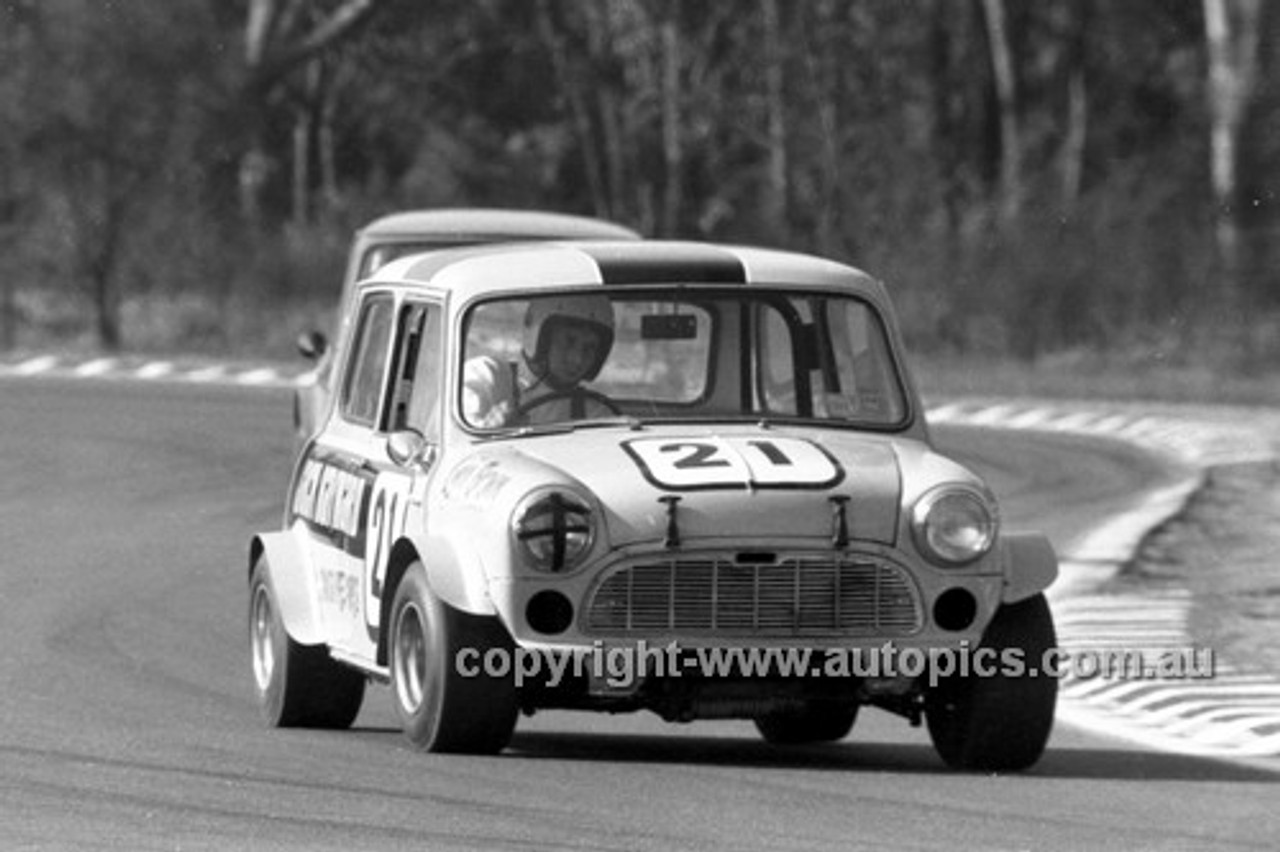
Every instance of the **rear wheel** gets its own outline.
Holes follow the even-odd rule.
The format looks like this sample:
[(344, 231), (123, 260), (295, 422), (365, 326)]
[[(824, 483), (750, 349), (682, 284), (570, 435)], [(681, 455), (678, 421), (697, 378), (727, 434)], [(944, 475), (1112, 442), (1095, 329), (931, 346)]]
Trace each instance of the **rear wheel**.
[[(1014, 771), (1028, 768), (1042, 756), (1052, 728), (1058, 684), (1053, 672), (1040, 671), (1046, 652), (1057, 645), (1051, 613), (1042, 593), (1022, 601), (1001, 606), (984, 634), (981, 646), (996, 652), (990, 663), (993, 670), (946, 677), (926, 693), (925, 710), (927, 725), (937, 752), (949, 766), (962, 769), (984, 771)], [(1004, 652), (1016, 650), (1024, 670), (1021, 674), (1008, 671), (1003, 661), (1015, 658)]]
[(303, 727), (341, 729), (349, 727), (358, 715), (363, 698), (366, 680), (363, 674), (332, 659), (325, 646), (305, 646), (294, 641), (286, 631), (270, 577), (269, 567), (264, 556), (256, 563), (251, 576), (249, 606), (249, 637), (256, 699), (263, 719), (272, 727)]
[(767, 742), (777, 745), (793, 745), (839, 741), (850, 733), (857, 717), (858, 705), (851, 703), (820, 701), (810, 701), (798, 706), (761, 715), (754, 720), (757, 729)]
[[(392, 692), (406, 737), (419, 748), (432, 752), (497, 753), (508, 744), (516, 723), (518, 701), (511, 670), (514, 661), (508, 658), (506, 678), (487, 675), (480, 663), (493, 648), (515, 651), (508, 633), (496, 618), (466, 614), (441, 601), (430, 589), (423, 566), (417, 562), (409, 568), (396, 591), (391, 610), (389, 644)], [(464, 673), (459, 666), (459, 653), (474, 652), (475, 668)]]

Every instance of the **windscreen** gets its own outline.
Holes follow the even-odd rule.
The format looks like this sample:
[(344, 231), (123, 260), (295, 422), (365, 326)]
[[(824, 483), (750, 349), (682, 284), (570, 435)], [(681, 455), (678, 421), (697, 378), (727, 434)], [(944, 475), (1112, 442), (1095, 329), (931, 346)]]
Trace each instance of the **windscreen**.
[(629, 418), (648, 420), (797, 420), (863, 428), (894, 429), (904, 425), (908, 413), (904, 389), (881, 318), (870, 303), (847, 295), (741, 288), (594, 289), (528, 297), (493, 299), (472, 305), (463, 319), (463, 369), (458, 401), (464, 425), (483, 430)]

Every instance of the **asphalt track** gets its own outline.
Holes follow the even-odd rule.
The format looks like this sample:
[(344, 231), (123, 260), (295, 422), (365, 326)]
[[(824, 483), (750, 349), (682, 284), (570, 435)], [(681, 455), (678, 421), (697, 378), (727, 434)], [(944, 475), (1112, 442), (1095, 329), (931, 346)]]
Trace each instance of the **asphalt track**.
[[(747, 723), (664, 724), (650, 715), (610, 717), (552, 712), (521, 720), (512, 748), (498, 758), (438, 757), (408, 750), (395, 726), (385, 688), (373, 688), (354, 731), (337, 733), (265, 730), (251, 705), (245, 634), (245, 542), (252, 531), (277, 525), (289, 461), (289, 399), (283, 391), (97, 380), (0, 379), (0, 779), (0, 850), (408, 849), (765, 850), (850, 849), (1114, 849), (1137, 850), (1275, 849), (1280, 841), (1280, 775), (1259, 764), (1233, 763), (1153, 751), (1058, 726), (1045, 757), (1029, 774), (995, 777), (948, 772), (935, 756), (925, 733), (876, 710), (864, 713), (850, 739), (830, 747), (779, 750), (762, 744)], [(1165, 478), (1160, 466), (1116, 442), (951, 428), (938, 437), (991, 476), (1012, 526), (1042, 527), (1064, 548)]]

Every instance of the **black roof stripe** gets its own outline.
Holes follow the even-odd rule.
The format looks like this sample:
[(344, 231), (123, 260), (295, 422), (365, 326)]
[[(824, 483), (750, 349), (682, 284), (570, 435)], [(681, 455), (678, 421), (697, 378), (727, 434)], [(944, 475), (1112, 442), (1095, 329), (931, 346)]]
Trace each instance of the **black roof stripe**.
[(626, 245), (606, 246), (583, 246), (582, 251), (592, 258), (599, 267), (603, 283), (610, 285), (682, 283), (747, 283), (746, 270), (740, 259), (731, 252), (719, 248), (686, 244), (671, 244), (664, 246), (661, 255), (645, 250), (652, 247), (639, 244), (641, 250), (633, 251)]

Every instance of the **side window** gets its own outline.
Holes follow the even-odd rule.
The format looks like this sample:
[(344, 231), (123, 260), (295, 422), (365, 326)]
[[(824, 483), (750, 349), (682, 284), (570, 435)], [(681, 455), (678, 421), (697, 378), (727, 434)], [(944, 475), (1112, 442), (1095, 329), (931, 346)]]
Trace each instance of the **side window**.
[(433, 441), (438, 440), (441, 420), (440, 410), (443, 394), (442, 310), (436, 305), (411, 303), (402, 307), (397, 340), (396, 372), (388, 426), (389, 431), (413, 429)]
[(817, 416), (856, 420), (887, 425), (901, 421), (906, 413), (906, 407), (889, 351), (883, 326), (868, 306), (855, 300), (834, 299), (818, 310), (828, 330), (829, 351), (821, 393), (816, 394)]
[(772, 306), (762, 305), (758, 308), (757, 323), (760, 393), (765, 411), (780, 414), (797, 414), (799, 410), (796, 383), (796, 370), (792, 329), (781, 312)]
[(393, 303), (390, 296), (375, 296), (366, 301), (361, 311), (352, 357), (349, 361), (342, 392), (340, 411), (346, 420), (373, 428), (377, 426), (379, 406), (387, 372), (393, 315)]
[(432, 305), (426, 308), (414, 382), (410, 400), (408, 425), (422, 433), (429, 441), (438, 442), (443, 420), (445, 350), (443, 344), (443, 312), (439, 306)]

